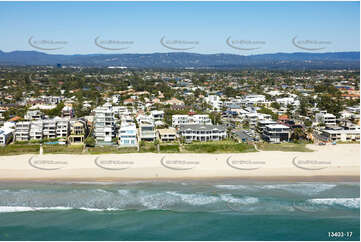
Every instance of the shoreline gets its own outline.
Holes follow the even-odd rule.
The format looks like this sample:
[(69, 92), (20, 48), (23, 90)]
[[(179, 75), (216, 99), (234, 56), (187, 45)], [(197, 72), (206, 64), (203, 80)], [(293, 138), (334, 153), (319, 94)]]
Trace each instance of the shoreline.
[(298, 152), (264, 151), (245, 153), (220, 154), (180, 153), (163, 153), (106, 154), (98, 155), (69, 155), (61, 154), (33, 155), (29, 154), (12, 156), (1, 156), (0, 161), (0, 182), (23, 182), (27, 181), (48, 183), (65, 182), (121, 182), (144, 181), (175, 181), (230, 180), (259, 181), (310, 182), (315, 181), (336, 181), (341, 182), (354, 181), (360, 181), (360, 144), (349, 144), (347, 145), (326, 146), (308, 145), (315, 152)]
[(197, 182), (206, 182), (229, 181), (256, 182), (283, 182), (287, 183), (292, 182), (360, 182), (360, 176), (298, 176), (300, 177), (288, 176), (279, 177), (273, 176), (259, 176), (257, 177), (193, 177), (171, 178), (157, 178), (159, 179), (151, 178), (136, 179), (132, 178), (112, 178), (110, 177), (102, 179), (96, 178), (90, 178), (84, 179), (80, 178), (76, 179), (53, 179), (51, 180), (46, 178), (42, 179), (20, 179), (16, 178), (12, 179), (0, 179), (0, 183), (22, 183), (26, 182), (48, 184), (92, 184), (96, 185), (111, 184), (137, 183), (168, 182), (188, 182), (192, 181)]

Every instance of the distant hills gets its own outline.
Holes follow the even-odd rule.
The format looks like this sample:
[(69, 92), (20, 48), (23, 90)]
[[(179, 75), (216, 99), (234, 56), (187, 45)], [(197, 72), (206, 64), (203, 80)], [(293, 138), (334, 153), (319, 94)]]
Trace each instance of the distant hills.
[(201, 54), (181, 52), (141, 54), (97, 54), (75, 55), (68, 55), (48, 54), (36, 51), (22, 51), (4, 52), (0, 51), (0, 65), (22, 66), (31, 65), (57, 65), (55, 64), (97, 67), (120, 66), (125, 66), (129, 68), (144, 68), (177, 69), (189, 68), (202, 69), (292, 69), (296, 70), (315, 69), (360, 69), (360, 52), (340, 52), (318, 53), (308, 53), (304, 52), (290, 53), (260, 54), (247, 56), (232, 54)]

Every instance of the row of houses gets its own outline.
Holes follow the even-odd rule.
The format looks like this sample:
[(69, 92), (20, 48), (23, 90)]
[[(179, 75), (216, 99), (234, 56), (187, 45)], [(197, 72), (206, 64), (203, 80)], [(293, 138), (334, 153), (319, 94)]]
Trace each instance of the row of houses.
[[(211, 106), (213, 110), (220, 111), (222, 107), (228, 108), (243, 107), (252, 107), (258, 105), (270, 106), (272, 102), (268, 100), (267, 100), (265, 95), (248, 95), (242, 98), (230, 98), (230, 99), (226, 101), (222, 101), (219, 95), (210, 95), (206, 97), (204, 97), (204, 101)], [(275, 98), (275, 102), (280, 104), (280, 105), (285, 107), (289, 105), (299, 106), (300, 104), (299, 99), (298, 101), (297, 96), (293, 96), (292, 94), (289, 94), (289, 97)]]
[(82, 144), (87, 133), (87, 124), (85, 120), (70, 119), (57, 117), (53, 119), (38, 120), (34, 121), (20, 121), (16, 123), (14, 132), (14, 136), (16, 141), (24, 141), (37, 140), (50, 139), (63, 138), (67, 139), (68, 143), (73, 144)]

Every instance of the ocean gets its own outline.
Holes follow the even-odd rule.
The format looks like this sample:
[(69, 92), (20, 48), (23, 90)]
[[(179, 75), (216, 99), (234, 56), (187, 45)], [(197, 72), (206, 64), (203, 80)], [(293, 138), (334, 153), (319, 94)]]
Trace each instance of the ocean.
[(236, 180), (201, 181), (161, 181), (105, 183), (100, 182), (54, 183), (26, 183), (4, 182), (0, 183), (0, 240), (360, 240), (360, 186), (358, 182), (257, 182)]

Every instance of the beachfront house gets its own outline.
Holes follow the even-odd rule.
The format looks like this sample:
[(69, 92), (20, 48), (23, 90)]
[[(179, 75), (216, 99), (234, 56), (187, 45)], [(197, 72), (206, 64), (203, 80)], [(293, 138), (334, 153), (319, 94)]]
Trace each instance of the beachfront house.
[(75, 144), (83, 144), (87, 131), (86, 127), (86, 122), (82, 120), (70, 120), (69, 122), (70, 134), (68, 138), (68, 143), (72, 145)]
[[(57, 125), (55, 120), (53, 119), (42, 120), (42, 130), (43, 134), (42, 134), (44, 139), (52, 139), (56, 138), (56, 129)], [(40, 126), (40, 121), (39, 124)]]
[(180, 126), (179, 131), (178, 130), (180, 136), (187, 142), (196, 141), (216, 141), (224, 139), (227, 137), (227, 130), (225, 126), (217, 125), (202, 125), (196, 124), (194, 125), (184, 125)]
[(170, 128), (166, 129), (158, 129), (157, 131), (158, 139), (162, 142), (174, 142), (176, 140), (177, 136), (176, 129), (174, 128)]
[(139, 139), (145, 141), (154, 141), (156, 138), (155, 126), (154, 125), (152, 122), (142, 121), (139, 125)]
[(326, 127), (321, 133), (321, 140), (325, 141), (326, 142), (343, 142), (360, 141), (360, 127), (356, 125), (352, 125), (352, 126), (345, 127), (333, 126)]
[(56, 122), (56, 136), (57, 138), (66, 137), (64, 138), (68, 137), (69, 133), (69, 119), (67, 118), (61, 118), (57, 117), (59, 118), (55, 118)]
[(43, 138), (43, 123), (40, 119), (39, 121), (33, 121), (31, 122), (30, 131), (30, 140), (42, 140)]
[(10, 143), (12, 139), (14, 134), (14, 130), (7, 127), (4, 127), (0, 128), (0, 145), (3, 146), (4, 146)]
[(257, 131), (261, 133), (263, 133), (264, 130), (267, 125), (277, 124), (277, 122), (273, 120), (268, 119), (264, 119), (262, 120), (258, 120), (257, 127)]
[(114, 113), (113, 113), (111, 104), (106, 103), (102, 106), (95, 109), (95, 126), (94, 131), (95, 137), (97, 144), (110, 144), (115, 136), (115, 126)]
[(280, 124), (269, 124), (271, 125), (266, 125), (263, 131), (262, 138), (266, 141), (272, 143), (279, 143), (285, 141), (289, 142), (291, 134), (290, 129), (288, 126)]
[(137, 129), (135, 123), (129, 122), (122, 122), (121, 126), (118, 132), (118, 142), (119, 146), (137, 146)]

